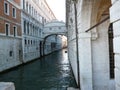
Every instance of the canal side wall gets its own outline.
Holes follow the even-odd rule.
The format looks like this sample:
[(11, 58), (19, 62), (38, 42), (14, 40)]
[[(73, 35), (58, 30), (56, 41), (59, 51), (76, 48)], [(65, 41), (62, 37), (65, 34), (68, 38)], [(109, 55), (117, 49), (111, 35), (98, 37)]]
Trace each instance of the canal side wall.
[(22, 45), (21, 44), (22, 40), (18, 38), (14, 38), (10, 37), (0, 36), (0, 43), (1, 41), (0, 46), (0, 72), (4, 71), (5, 70), (16, 66), (22, 64)]
[(77, 65), (78, 67), (77, 60), (77, 52), (76, 43), (76, 39), (75, 24), (75, 16), (74, 12), (75, 14), (74, 8), (74, 4), (69, 2), (71, 1), (69, 0), (68, 1), (66, 4), (67, 8), (68, 6), (69, 8), (68, 7), (66, 11), (68, 12), (66, 16), (67, 16), (66, 20), (67, 18), (66, 23), (67, 21), (67, 27), (68, 33), (67, 31), (68, 38), (67, 42), (68, 40), (68, 58), (70, 62), (73, 72), (75, 79), (78, 85), (78, 72)]

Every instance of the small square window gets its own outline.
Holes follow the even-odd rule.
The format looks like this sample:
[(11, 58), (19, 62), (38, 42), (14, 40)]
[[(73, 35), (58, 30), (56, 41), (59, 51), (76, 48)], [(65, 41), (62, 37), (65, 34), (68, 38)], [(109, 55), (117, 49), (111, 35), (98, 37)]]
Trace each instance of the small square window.
[(61, 29), (61, 27), (58, 28)]
[(51, 26), (49, 29), (52, 30)]

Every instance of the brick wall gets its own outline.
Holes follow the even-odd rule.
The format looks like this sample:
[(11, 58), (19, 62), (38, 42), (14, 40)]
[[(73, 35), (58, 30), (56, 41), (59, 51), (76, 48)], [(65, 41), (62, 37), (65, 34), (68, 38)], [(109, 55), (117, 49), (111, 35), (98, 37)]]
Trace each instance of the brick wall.
[[(0, 5), (0, 33), (5, 34), (5, 23), (9, 23), (10, 25), (10, 32), (13, 36), (13, 26), (15, 25), (17, 27), (18, 35), (21, 36), (21, 25), (20, 27), (21, 19), (21, 10), (14, 5), (13, 5), (9, 2), (6, 0), (1, 0)], [(4, 2), (7, 2), (9, 5), (9, 15), (6, 15), (4, 12)], [(13, 7), (16, 8), (16, 17), (15, 19), (12, 15), (12, 9)], [(14, 0), (17, 1), (21, 1), (19, 0)], [(13, 1), (13, 3), (14, 3), (14, 2)]]

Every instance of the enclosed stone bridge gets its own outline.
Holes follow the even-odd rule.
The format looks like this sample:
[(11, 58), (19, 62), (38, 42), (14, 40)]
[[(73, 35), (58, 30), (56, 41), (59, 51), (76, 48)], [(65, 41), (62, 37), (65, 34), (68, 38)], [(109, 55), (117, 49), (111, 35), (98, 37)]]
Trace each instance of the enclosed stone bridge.
[(66, 27), (64, 22), (55, 20), (53, 21), (48, 23), (44, 25), (43, 35), (43, 39), (52, 35), (63, 35), (67, 36), (67, 32)]
[(65, 23), (61, 21), (54, 20), (51, 22), (49, 22), (44, 25), (43, 33), (43, 37), (42, 48), (41, 46), (42, 51), (40, 51), (44, 54), (42, 55), (45, 55), (45, 46), (48, 38), (51, 37), (56, 37), (56, 38), (60, 36), (62, 37), (63, 36), (67, 36), (67, 32)]

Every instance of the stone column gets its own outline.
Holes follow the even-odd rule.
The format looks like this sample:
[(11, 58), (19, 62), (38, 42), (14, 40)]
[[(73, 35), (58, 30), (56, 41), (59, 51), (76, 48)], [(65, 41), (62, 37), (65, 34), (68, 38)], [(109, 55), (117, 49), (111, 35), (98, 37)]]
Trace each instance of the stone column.
[(86, 33), (85, 31), (90, 28), (91, 24), (91, 17), (92, 9), (92, 5), (91, 1), (87, 0), (81, 0), (79, 4), (78, 2), (77, 14), (77, 18), (78, 22), (77, 20), (78, 35), (78, 39), (79, 55), (79, 66), (80, 72), (79, 70), (80, 74), (80, 84), (81, 90), (93, 90), (93, 86), (92, 71), (92, 60), (91, 55), (92, 57), (91, 48), (91, 32)]
[(81, 90), (93, 90), (92, 83), (92, 64), (91, 55), (92, 57), (91, 52), (91, 34), (89, 33), (80, 33), (79, 36), (79, 58), (80, 72), (80, 84)]

